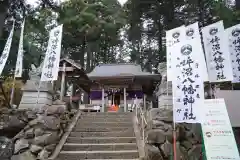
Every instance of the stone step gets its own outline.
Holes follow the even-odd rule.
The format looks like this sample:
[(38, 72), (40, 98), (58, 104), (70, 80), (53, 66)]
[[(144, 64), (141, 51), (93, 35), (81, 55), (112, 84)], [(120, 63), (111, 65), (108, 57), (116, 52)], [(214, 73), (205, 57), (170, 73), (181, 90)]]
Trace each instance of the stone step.
[(74, 132), (74, 131), (70, 133), (70, 137), (85, 137), (83, 138), (88, 137), (130, 137), (135, 136), (134, 133), (133, 129), (126, 129), (128, 130), (120, 131), (104, 132), (97, 131), (95, 132)]
[(133, 150), (137, 149), (136, 143), (111, 143), (95, 144), (85, 144), (69, 143), (64, 144), (62, 151), (96, 151), (100, 150), (109, 151), (126, 150)]
[(94, 120), (94, 121), (98, 120), (102, 121), (106, 121), (106, 120), (110, 122), (115, 120), (115, 121), (119, 122), (120, 121), (124, 122), (128, 122), (132, 121), (132, 117), (117, 117), (115, 116), (111, 117), (107, 117), (101, 116), (103, 117), (99, 116), (95, 117), (91, 117), (87, 116), (89, 117), (82, 117), (78, 120)]
[(132, 119), (130, 118), (121, 118), (111, 117), (113, 118), (105, 117), (100, 118), (98, 117), (90, 117), (92, 118), (88, 117), (84, 118), (83, 117), (79, 119), (78, 122), (132, 122)]
[[(140, 160), (137, 158), (135, 159), (103, 159), (106, 160)], [(102, 159), (86, 159), (89, 160), (104, 160)], [(60, 159), (55, 159), (58, 160), (62, 160)]]
[(134, 137), (86, 137), (82, 138), (74, 137), (68, 137), (67, 141), (65, 142), (70, 143), (93, 143), (97, 144), (102, 143), (136, 143), (136, 138)]
[(104, 132), (119, 131), (123, 131), (129, 129), (129, 127), (119, 127), (109, 126), (111, 127), (107, 126), (109, 127), (103, 126), (97, 126), (99, 127), (92, 126), (94, 127), (88, 126), (83, 126), (79, 128), (78, 127), (74, 128), (73, 131), (82, 132)]
[[(134, 159), (136, 158), (132, 159), (103, 159), (106, 160), (140, 160), (138, 158)], [(102, 159), (86, 159), (89, 160), (104, 160)], [(64, 160), (60, 158), (57, 158), (59, 159), (55, 159), (58, 160)], [(65, 158), (65, 160), (66, 160), (66, 159)]]
[(86, 113), (83, 113), (83, 115), (98, 115), (96, 116), (103, 115), (111, 115), (109, 116), (113, 115), (115, 116), (116, 115), (131, 115), (134, 113), (130, 112), (90, 112)]
[(117, 151), (61, 151), (57, 160), (72, 160), (89, 159), (134, 159), (139, 158), (138, 150), (121, 150)]
[(100, 113), (96, 114), (82, 114), (83, 117), (132, 117), (134, 114), (133, 113), (129, 114), (103, 114)]
[(132, 122), (101, 122), (95, 121), (97, 122), (93, 121), (95, 122), (86, 122), (78, 121), (75, 127), (75, 128), (86, 127), (84, 126), (93, 127), (131, 127), (133, 126)]

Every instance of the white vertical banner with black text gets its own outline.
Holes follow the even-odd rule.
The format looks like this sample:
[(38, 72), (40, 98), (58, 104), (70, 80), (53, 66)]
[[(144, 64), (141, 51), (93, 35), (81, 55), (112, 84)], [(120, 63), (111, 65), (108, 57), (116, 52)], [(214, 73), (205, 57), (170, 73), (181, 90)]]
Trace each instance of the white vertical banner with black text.
[(15, 71), (15, 77), (22, 77), (23, 61), (23, 51), (24, 53), (23, 48), (23, 38), (24, 30), (25, 20), (24, 20), (21, 27), (20, 39), (19, 44), (17, 59)]
[[(190, 25), (186, 26), (186, 39), (189, 40), (198, 40), (201, 45), (201, 37), (199, 31), (199, 27), (198, 22), (196, 22)], [(205, 57), (202, 47), (201, 47), (200, 51), (197, 53), (195, 54), (198, 54), (198, 58), (201, 62), (202, 65), (201, 66), (202, 70), (201, 68), (201, 74), (203, 78), (204, 82), (210, 81), (209, 80), (208, 73)]]
[(187, 26), (186, 27), (186, 38), (187, 40), (196, 39), (200, 39), (201, 37), (199, 31), (199, 27), (198, 22), (196, 22)]
[(232, 81), (233, 79), (233, 73), (232, 69), (231, 62), (228, 45), (228, 40), (224, 30), (223, 21), (218, 22), (205, 27), (202, 29), (204, 46), (205, 50), (207, 64), (209, 76), (209, 81), (212, 82), (217, 82)]
[(12, 42), (12, 39), (14, 31), (15, 22), (14, 20), (13, 25), (8, 38), (5, 45), (4, 49), (0, 58), (0, 75), (1, 75), (6, 63), (9, 56), (10, 51)]
[(239, 83), (240, 81), (240, 24), (239, 24), (225, 30), (226, 35), (228, 39), (228, 44), (229, 48), (230, 56), (232, 62), (233, 76), (233, 83)]
[(47, 49), (46, 53), (42, 70), (41, 79), (41, 81), (52, 81), (57, 80), (58, 76), (59, 66), (61, 52), (61, 48), (62, 34), (63, 25), (59, 25), (50, 31), (50, 35)]
[(185, 26), (180, 26), (182, 27), (175, 28), (171, 30), (166, 31), (166, 52), (167, 56), (166, 54), (167, 64), (167, 81), (172, 81), (172, 54), (175, 54), (173, 49), (172, 49), (175, 45), (176, 44), (184, 40), (185, 40)]
[(198, 55), (201, 54), (201, 43), (198, 42), (200, 41), (195, 39), (193, 40), (186, 40), (181, 42), (174, 47), (175, 52), (172, 63), (173, 65), (173, 72), (174, 78), (172, 82), (173, 98), (173, 107), (174, 123), (180, 123), (184, 122), (189, 123), (201, 123), (201, 107), (204, 102), (204, 90), (203, 77), (201, 73), (202, 66), (201, 68), (202, 63)]

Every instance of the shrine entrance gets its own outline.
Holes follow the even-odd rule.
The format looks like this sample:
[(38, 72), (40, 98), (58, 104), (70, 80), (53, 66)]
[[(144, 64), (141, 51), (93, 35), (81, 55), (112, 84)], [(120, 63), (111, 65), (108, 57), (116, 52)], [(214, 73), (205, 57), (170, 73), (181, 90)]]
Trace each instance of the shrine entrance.
[(140, 65), (133, 64), (129, 63), (125, 63), (123, 64), (101, 64), (95, 67), (92, 72), (87, 75), (93, 82), (89, 96), (91, 104), (94, 105), (100, 106), (102, 112), (108, 111), (112, 111), (110, 107), (114, 107), (114, 111), (119, 111), (126, 112), (131, 111), (131, 107), (128, 107), (133, 105), (135, 99), (142, 100), (145, 107), (146, 101), (146, 95), (152, 95), (154, 90), (155, 86), (156, 82), (160, 81), (161, 77), (160, 75), (147, 72), (143, 72)]

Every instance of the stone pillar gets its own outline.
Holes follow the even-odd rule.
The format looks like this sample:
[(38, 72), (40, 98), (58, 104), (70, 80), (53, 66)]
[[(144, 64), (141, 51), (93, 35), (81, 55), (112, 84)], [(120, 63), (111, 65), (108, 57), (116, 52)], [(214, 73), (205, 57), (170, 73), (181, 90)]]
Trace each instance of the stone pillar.
[(104, 112), (105, 108), (105, 97), (104, 99), (105, 92), (103, 87), (102, 89), (102, 112)]
[(124, 112), (127, 112), (127, 107), (126, 94), (126, 88), (124, 86)]
[(65, 94), (65, 85), (66, 71), (65, 72), (66, 68), (66, 62), (64, 62), (63, 67), (62, 73), (61, 86), (60, 100), (63, 100), (63, 98)]

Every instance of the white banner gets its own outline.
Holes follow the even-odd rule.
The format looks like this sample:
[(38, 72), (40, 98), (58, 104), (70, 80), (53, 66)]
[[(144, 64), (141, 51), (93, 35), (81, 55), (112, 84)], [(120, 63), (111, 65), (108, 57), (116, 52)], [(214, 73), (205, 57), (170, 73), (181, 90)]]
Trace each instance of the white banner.
[(46, 53), (42, 70), (41, 81), (50, 81), (57, 80), (58, 76), (59, 66), (61, 52), (61, 48), (62, 34), (63, 25), (58, 25), (60, 26), (56, 27), (50, 31), (50, 35), (47, 49)]
[(228, 38), (228, 43), (230, 55), (231, 60), (232, 60), (233, 78), (233, 83), (237, 83), (240, 82), (240, 24), (239, 24), (225, 30), (226, 35)]
[[(199, 31), (199, 26), (197, 21), (196, 23), (194, 23), (188, 26), (186, 26), (186, 39), (189, 40), (196, 40), (200, 41), (197, 43), (201, 44), (201, 37)], [(202, 45), (199, 45), (199, 52), (195, 54), (198, 54), (198, 58), (201, 62), (202, 66), (201, 64), (201, 71), (202, 69), (201, 75), (202, 73), (203, 81), (205, 82), (209, 81), (207, 66), (206, 64), (205, 57), (202, 47)]]
[(20, 77), (22, 76), (23, 62), (23, 51), (24, 53), (23, 48), (23, 37), (24, 31), (25, 19), (22, 24), (20, 37), (19, 46), (17, 59), (15, 71), (15, 77)]
[(173, 68), (173, 72), (174, 78), (172, 82), (173, 98), (173, 110), (174, 120), (176, 123), (180, 123), (184, 122), (189, 123), (200, 123), (201, 117), (201, 108), (204, 102), (204, 89), (203, 78), (201, 73), (203, 68), (201, 67), (202, 63), (198, 55), (201, 51), (201, 45), (198, 40), (194, 39), (195, 40), (186, 40), (174, 46), (175, 51), (172, 63)]
[(233, 79), (233, 75), (230, 57), (228, 46), (228, 40), (224, 30), (223, 21), (218, 22), (210, 25), (203, 28), (202, 32), (203, 34), (203, 39), (205, 51), (208, 70), (210, 83), (211, 82), (217, 82), (232, 81)]
[(185, 40), (185, 26), (180, 26), (182, 27), (175, 28), (171, 30), (166, 31), (166, 52), (167, 56), (166, 54), (167, 62), (167, 81), (172, 81), (173, 77), (172, 79), (172, 61), (171, 63), (172, 59), (171, 61), (172, 57), (172, 54), (176, 54), (172, 52), (174, 45), (178, 43), (183, 40)]
[(12, 42), (12, 39), (14, 31), (15, 22), (14, 20), (13, 25), (8, 38), (5, 45), (4, 49), (0, 58), (0, 75), (1, 75), (6, 63), (9, 56), (10, 51)]
[(231, 124), (229, 118), (224, 99), (208, 99), (210, 100), (205, 100), (203, 107), (202, 105), (202, 110), (204, 113), (202, 119), (203, 119), (202, 126), (202, 130), (205, 148), (207, 160), (216, 160), (223, 159), (234, 160), (238, 160), (240, 159), (234, 136), (234, 135)]
[(196, 22), (187, 26), (186, 27), (186, 38), (187, 40), (196, 39), (200, 39), (201, 37), (199, 31), (199, 27), (198, 22)]

